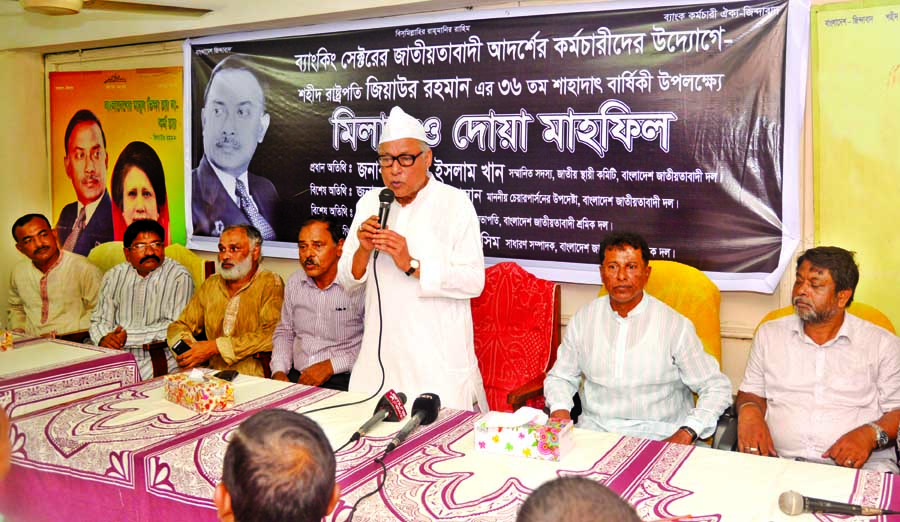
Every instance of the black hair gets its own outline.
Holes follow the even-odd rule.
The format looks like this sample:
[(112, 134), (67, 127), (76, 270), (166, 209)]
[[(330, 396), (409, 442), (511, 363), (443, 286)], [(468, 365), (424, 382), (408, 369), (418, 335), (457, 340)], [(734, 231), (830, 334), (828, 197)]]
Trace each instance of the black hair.
[(77, 125), (82, 123), (89, 122), (95, 123), (100, 130), (104, 149), (106, 149), (106, 138), (100, 121), (92, 111), (85, 109), (81, 109), (75, 113), (68, 123), (65, 133), (64, 142), (65, 153), (68, 155), (68, 148), (71, 135)]
[(209, 91), (217, 74), (224, 71), (246, 71), (254, 78), (259, 85), (262, 92), (262, 112), (265, 113), (266, 107), (266, 94), (268, 90), (266, 83), (263, 78), (253, 70), (259, 66), (251, 60), (247, 55), (239, 54), (233, 54), (220, 61), (212, 70), (208, 81), (204, 91), (204, 107), (207, 101)]
[(132, 222), (126, 229), (123, 236), (123, 243), (125, 248), (130, 248), (133, 242), (138, 235), (145, 232), (153, 233), (157, 234), (161, 241), (165, 241), (165, 231), (161, 224), (154, 220), (148, 219), (140, 219)]
[(48, 228), (52, 228), (52, 226), (47, 218), (43, 214), (35, 213), (29, 213), (19, 218), (13, 223), (12, 228), (12, 233), (14, 240), (18, 243), (18, 239), (16, 235), (16, 229), (24, 226), (32, 220), (35, 219), (41, 219), (47, 223)]
[(599, 253), (599, 262), (601, 266), (605, 258), (606, 250), (610, 248), (619, 248), (628, 246), (641, 251), (643, 260), (646, 266), (649, 263), (651, 254), (648, 244), (644, 238), (639, 234), (631, 232), (614, 232), (605, 236), (600, 244)]
[(325, 224), (335, 244), (342, 239), (344, 239), (341, 225), (335, 220), (328, 216), (315, 216), (307, 218), (301, 222), (298, 228), (298, 234), (304, 228), (315, 223), (321, 223)]
[(828, 269), (835, 284), (835, 293), (845, 290), (851, 290), (851, 295), (846, 304), (848, 308), (852, 302), (859, 279), (859, 270), (854, 258), (854, 252), (832, 246), (822, 246), (806, 250), (797, 260), (797, 269), (805, 261), (809, 261), (812, 266), (821, 269)]

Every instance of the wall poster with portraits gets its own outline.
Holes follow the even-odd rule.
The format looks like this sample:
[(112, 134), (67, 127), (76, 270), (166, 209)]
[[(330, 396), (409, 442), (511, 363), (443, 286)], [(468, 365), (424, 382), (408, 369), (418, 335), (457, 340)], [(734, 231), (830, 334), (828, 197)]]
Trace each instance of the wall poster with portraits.
[[(808, 2), (793, 0), (702, 2), (632, 0), (594, 4), (402, 17), (284, 30), (205, 37), (184, 42), (186, 119), (190, 137), (185, 156), (185, 217), (190, 247), (215, 250), (218, 233), (233, 221), (260, 223), (268, 239), (265, 254), (296, 258), (297, 225), (307, 217), (327, 214), (349, 227), (360, 195), (383, 186), (375, 155), (383, 121), (394, 105), (423, 121), (434, 155), (433, 178), (466, 191), (479, 214), (484, 253), (489, 262), (515, 260), (539, 276), (559, 281), (597, 284), (598, 245), (606, 232), (633, 230), (646, 236), (655, 258), (684, 262), (707, 272), (722, 289), (773, 292), (799, 240), (799, 150), (806, 79)], [(244, 204), (247, 191), (255, 205)]]
[(155, 219), (166, 229), (167, 242), (185, 243), (183, 177), (183, 153), (182, 106), (183, 76), (181, 67), (63, 72), (49, 73), (51, 183), (53, 215), (48, 217), (56, 228), (60, 243), (67, 249), (85, 255), (97, 244), (122, 240), (125, 228), (136, 219)]

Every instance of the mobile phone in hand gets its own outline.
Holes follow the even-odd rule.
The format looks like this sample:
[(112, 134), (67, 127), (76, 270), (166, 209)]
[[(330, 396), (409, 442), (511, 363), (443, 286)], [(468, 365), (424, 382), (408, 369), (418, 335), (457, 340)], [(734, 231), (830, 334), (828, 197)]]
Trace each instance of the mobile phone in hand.
[(212, 376), (220, 379), (228, 381), (233, 381), (239, 373), (234, 370), (224, 370), (216, 373)]
[(181, 355), (192, 348), (182, 339), (178, 340), (172, 347), (172, 351), (177, 355)]

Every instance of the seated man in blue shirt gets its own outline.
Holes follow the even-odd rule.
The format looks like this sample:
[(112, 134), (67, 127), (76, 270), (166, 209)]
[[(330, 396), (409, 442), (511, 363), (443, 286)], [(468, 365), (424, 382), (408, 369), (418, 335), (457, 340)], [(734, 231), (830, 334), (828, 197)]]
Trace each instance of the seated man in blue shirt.
[[(583, 412), (578, 422), (579, 427), (683, 444), (711, 436), (715, 429), (718, 418), (731, 401), (731, 385), (714, 358), (705, 352), (691, 321), (643, 290), (650, 276), (648, 243), (639, 235), (630, 233), (612, 233), (601, 241), (601, 278), (608, 295), (595, 299), (577, 312), (569, 323), (555, 363), (544, 382), (545, 396), (553, 418), (569, 419), (574, 396), (584, 378), (584, 386), (580, 396)], [(699, 394), (695, 407), (692, 392)]]
[(344, 242), (339, 225), (328, 217), (312, 217), (301, 224), (298, 240), (299, 259), (303, 270), (299, 270), (292, 275), (286, 284), (281, 320), (273, 335), (273, 348), (271, 368), (273, 379), (346, 391), (349, 383), (350, 372), (359, 352), (362, 340), (364, 317), (364, 297), (363, 286), (348, 292), (335, 282), (339, 260)]

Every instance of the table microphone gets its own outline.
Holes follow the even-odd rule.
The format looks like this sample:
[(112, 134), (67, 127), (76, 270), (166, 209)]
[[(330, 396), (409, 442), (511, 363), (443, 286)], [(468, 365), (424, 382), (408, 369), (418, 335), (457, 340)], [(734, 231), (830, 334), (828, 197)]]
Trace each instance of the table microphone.
[[(379, 195), (379, 199), (380, 203), (378, 216), (380, 225), (383, 230), (387, 230), (387, 223), (390, 207), (395, 198), (394, 192), (388, 188), (383, 188)], [(379, 252), (377, 249), (374, 254), (374, 258), (377, 258)]]
[(397, 393), (392, 390), (388, 390), (379, 401), (371, 418), (367, 421), (351, 436), (350, 441), (356, 441), (366, 434), (377, 424), (382, 421), (389, 422), (397, 422), (405, 418), (407, 414), (404, 404), (406, 400), (405, 394), (401, 392)]
[(412, 408), (412, 417), (408, 420), (406, 424), (391, 441), (386, 448), (384, 454), (385, 455), (403, 443), (413, 430), (420, 425), (429, 425), (437, 419), (441, 405), (439, 395), (431, 393), (424, 393), (415, 399)]
[(805, 513), (817, 513), (838, 514), (862, 516), (872, 516), (900, 514), (900, 511), (896, 511), (837, 502), (821, 499), (806, 497), (795, 491), (785, 491), (779, 497), (779, 507), (783, 513), (793, 516)]

